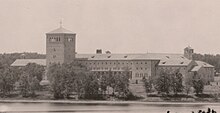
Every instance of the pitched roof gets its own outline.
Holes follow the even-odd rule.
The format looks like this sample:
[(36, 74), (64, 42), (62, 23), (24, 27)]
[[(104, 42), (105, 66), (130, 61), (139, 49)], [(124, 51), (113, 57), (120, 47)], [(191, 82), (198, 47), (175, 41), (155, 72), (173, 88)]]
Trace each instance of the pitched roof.
[(41, 65), (46, 66), (46, 59), (16, 59), (15, 62), (12, 63), (11, 66), (25, 66), (29, 63), (35, 63)]
[(145, 54), (76, 54), (76, 58), (87, 58), (89, 60), (159, 60), (161, 59), (151, 57), (149, 56), (145, 56)]
[(200, 68), (201, 70), (202, 66), (194, 66), (191, 71), (194, 72), (200, 71), (199, 70)]
[[(181, 54), (175, 54), (157, 53), (144, 53), (142, 54), (76, 54), (76, 58), (82, 59), (95, 60), (132, 60), (156, 60), (160, 61), (159, 64), (159, 66), (185, 66), (189, 65), (192, 61), (193, 60), (189, 60), (186, 58)], [(18, 59), (10, 66), (25, 66), (29, 63), (35, 63), (41, 65), (46, 66), (46, 59)], [(198, 66), (207, 67), (213, 67), (211, 68), (215, 67), (207, 63), (200, 61), (196, 61), (196, 62)], [(195, 67), (194, 71), (195, 70), (200, 67)]]
[(201, 61), (196, 61), (197, 65), (207, 68), (213, 68), (215, 67), (205, 62)]
[(47, 33), (48, 34), (76, 34), (74, 33), (73, 32), (62, 27), (60, 27), (52, 31)]
[(141, 54), (76, 54), (76, 58), (87, 58), (89, 60), (160, 60), (159, 66), (187, 66), (191, 61), (186, 58), (181, 54), (175, 54), (159, 53), (143, 53)]

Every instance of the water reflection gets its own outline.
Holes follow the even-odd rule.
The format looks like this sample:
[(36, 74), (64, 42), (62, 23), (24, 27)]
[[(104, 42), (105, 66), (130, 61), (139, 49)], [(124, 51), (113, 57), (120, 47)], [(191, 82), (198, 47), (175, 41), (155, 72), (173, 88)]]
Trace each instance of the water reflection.
[(199, 109), (207, 111), (207, 108), (215, 109), (218, 112), (220, 112), (219, 104), (212, 104), (208, 103), (206, 104), (178, 103), (171, 103), (167, 104), (163, 103), (135, 103), (125, 104), (127, 103), (119, 104), (97, 104), (93, 103), (89, 104), (88, 103), (84, 104), (83, 103), (71, 104), (51, 103), (0, 103), (0, 112), (15, 113), (66, 113), (94, 113), (98, 112), (103, 113), (164, 113), (168, 110), (172, 113), (190, 113), (193, 111), (197, 112)]

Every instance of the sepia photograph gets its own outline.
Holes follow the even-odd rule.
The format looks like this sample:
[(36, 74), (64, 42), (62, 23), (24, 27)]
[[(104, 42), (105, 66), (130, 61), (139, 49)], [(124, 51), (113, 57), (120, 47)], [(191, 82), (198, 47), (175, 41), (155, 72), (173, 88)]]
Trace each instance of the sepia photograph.
[(0, 0), (0, 93), (0, 113), (216, 113), (220, 112), (220, 19), (220, 0)]

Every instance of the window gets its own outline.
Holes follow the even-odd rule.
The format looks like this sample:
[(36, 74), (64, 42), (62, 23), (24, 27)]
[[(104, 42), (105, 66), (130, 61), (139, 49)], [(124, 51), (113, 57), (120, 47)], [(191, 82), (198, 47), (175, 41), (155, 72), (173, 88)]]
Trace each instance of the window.
[(54, 51), (56, 51), (55, 47), (53, 50)]
[(53, 58), (56, 58), (56, 55), (53, 55)]
[(55, 42), (56, 41), (54, 37), (50, 37), (49, 40), (51, 42)]
[(73, 38), (68, 38), (68, 42), (72, 42), (73, 40)]
[(142, 78), (143, 77), (143, 73), (140, 73), (140, 77)]

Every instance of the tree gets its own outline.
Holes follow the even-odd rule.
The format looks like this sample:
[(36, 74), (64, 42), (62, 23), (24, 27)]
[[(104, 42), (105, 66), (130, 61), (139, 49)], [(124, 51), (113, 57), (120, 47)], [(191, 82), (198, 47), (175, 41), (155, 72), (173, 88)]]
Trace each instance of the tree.
[(179, 70), (176, 70), (171, 76), (171, 87), (175, 95), (177, 95), (177, 93), (182, 92), (184, 87), (183, 84), (183, 77), (181, 73), (180, 74)]
[(44, 66), (36, 64), (37, 63), (30, 63), (26, 65), (23, 69), (23, 71), (24, 71), (29, 74), (30, 77), (36, 77), (38, 80), (39, 81), (43, 80), (42, 79), (42, 75), (43, 77), (44, 71), (45, 71)]
[(20, 85), (19, 90), (20, 88), (20, 92), (23, 97), (28, 97), (29, 95), (30, 87), (29, 82), (28, 78), (29, 80), (28, 76), (30, 76), (28, 74), (24, 72), (21, 76), (19, 81)]
[(88, 71), (84, 66), (72, 63), (68, 63), (70, 64), (54, 64), (49, 67), (48, 76), (49, 79), (51, 83), (51, 91), (53, 94), (55, 99), (64, 98), (69, 98), (70, 94), (75, 91), (78, 95), (79, 96), (81, 96), (82, 93), (85, 93), (85, 87), (84, 85), (89, 81), (86, 81), (87, 78), (85, 77), (89, 74)]
[(192, 81), (193, 87), (196, 94), (203, 93), (203, 91), (205, 83), (201, 76), (201, 75), (196, 72), (195, 72), (193, 77), (191, 78), (193, 78)]
[(187, 95), (190, 93), (191, 89), (191, 88), (193, 85), (192, 81), (192, 77), (190, 76), (186, 76), (185, 79), (185, 84), (184, 89)]
[(197, 95), (201, 93), (203, 93), (204, 85), (204, 83), (202, 79), (195, 80), (194, 78), (193, 83), (193, 88), (194, 88)]
[(100, 80), (100, 84), (101, 92), (104, 96), (107, 90), (108, 82), (107, 76), (101, 76)]
[(40, 83), (36, 76), (32, 78), (31, 79), (29, 83), (30, 91), (30, 96), (32, 97), (36, 96), (36, 91), (39, 90), (40, 86), (40, 84), (38, 83)]
[(112, 71), (109, 71), (107, 76), (108, 78), (107, 77), (108, 81), (108, 86), (110, 86), (113, 90), (112, 95), (115, 96), (115, 92), (117, 84), (117, 79), (115, 75), (114, 76)]
[(64, 95), (62, 94), (64, 87), (63, 82), (63, 78), (62, 80), (63, 75), (62, 68), (60, 64), (54, 64), (51, 66), (50, 67), (48, 72), (49, 78), (51, 82), (50, 87), (51, 85), (51, 92), (53, 93), (53, 97), (56, 99), (64, 98)]
[(13, 92), (15, 81), (15, 77), (12, 72), (10, 68), (7, 67), (7, 68), (0, 69), (0, 91), (2, 92), (2, 96), (6, 96), (10, 94), (11, 92), (12, 90)]
[(85, 94), (85, 98), (88, 99), (98, 99), (99, 95), (98, 96), (99, 92), (99, 87), (98, 78), (97, 77), (90, 74), (89, 73), (86, 77), (85, 86), (84, 84)]
[(116, 89), (119, 95), (117, 96), (121, 97), (125, 97), (123, 98), (127, 97), (127, 96), (129, 92), (129, 72), (127, 71), (123, 71), (120, 75), (116, 75), (114, 76), (116, 81)]
[(145, 91), (147, 94), (151, 92), (152, 92), (152, 86), (153, 88), (152, 84), (153, 86), (151, 78), (146, 79), (146, 77), (143, 77), (143, 80)]
[(167, 71), (163, 70), (162, 70), (159, 75), (156, 79), (156, 82), (155, 87), (159, 94), (160, 93), (163, 92), (161, 93), (166, 93), (168, 95), (170, 93), (171, 85), (171, 76)]

